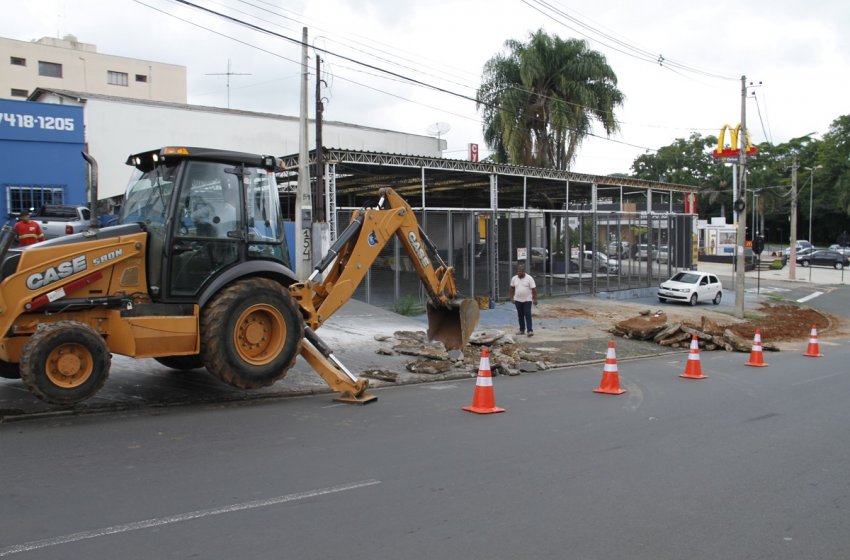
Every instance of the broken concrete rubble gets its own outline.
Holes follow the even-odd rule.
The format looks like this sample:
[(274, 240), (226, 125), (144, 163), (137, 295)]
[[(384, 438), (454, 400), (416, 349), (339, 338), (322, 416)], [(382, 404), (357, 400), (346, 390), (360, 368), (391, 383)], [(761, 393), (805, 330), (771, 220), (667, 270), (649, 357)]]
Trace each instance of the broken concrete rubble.
[(445, 360), (430, 359), (427, 358), (410, 362), (406, 365), (406, 369), (412, 373), (425, 374), (429, 374), (433, 375), (443, 373), (449, 370), (455, 365), (452, 361)]
[[(668, 324), (666, 315), (662, 312), (652, 313), (648, 311), (642, 311), (638, 316), (618, 322), (610, 331), (613, 335), (640, 340), (651, 340), (662, 346), (667, 346), (673, 348), (689, 348), (692, 339), (696, 336), (700, 348), (708, 350), (714, 350), (721, 348), (727, 351), (749, 352), (752, 347), (752, 343), (735, 334), (730, 328), (704, 316), (700, 318), (699, 324), (682, 321)], [(765, 351), (779, 351), (778, 346), (764, 342), (763, 347)]]
[[(523, 372), (540, 371), (549, 367), (549, 355), (543, 352), (518, 346), (513, 337), (499, 330), (474, 331), (468, 346), (461, 350), (446, 351), (445, 346), (440, 342), (428, 341), (426, 331), (396, 331), (392, 336), (382, 335), (375, 335), (374, 339), (392, 346), (392, 350), (383, 345), (375, 351), (380, 355), (407, 355), (419, 358), (405, 364), (405, 370), (416, 374), (437, 375), (451, 371), (468, 373), (471, 377), (477, 375), (480, 364), (481, 347), (485, 346), (490, 348), (490, 366), (492, 375), (519, 375)], [(363, 373), (364, 377), (385, 381), (398, 382), (398, 375), (392, 376), (386, 370), (374, 369)]]
[(386, 370), (373, 369), (371, 370), (366, 370), (361, 373), (361, 376), (366, 378), (395, 383), (398, 379), (398, 373)]
[(478, 346), (489, 346), (494, 344), (505, 336), (505, 332), (498, 330), (492, 330), (488, 331), (474, 331), (470, 337), (469, 343)]
[(448, 360), (449, 356), (443, 343), (441, 342), (417, 342), (407, 339), (393, 346), (393, 350), (400, 354), (423, 357), (436, 360)]

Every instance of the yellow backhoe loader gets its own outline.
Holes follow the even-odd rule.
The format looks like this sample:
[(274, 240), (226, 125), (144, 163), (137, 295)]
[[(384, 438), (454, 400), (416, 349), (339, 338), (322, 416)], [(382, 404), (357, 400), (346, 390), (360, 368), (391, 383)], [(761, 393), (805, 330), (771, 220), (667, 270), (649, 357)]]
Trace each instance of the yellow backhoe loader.
[(281, 170), (275, 157), (201, 148), (169, 147), (133, 155), (126, 162), (134, 168), (117, 225), (56, 239), (23, 248), (11, 248), (12, 235), (7, 226), (0, 236), (0, 377), (20, 378), (35, 396), (51, 404), (70, 405), (94, 395), (107, 381), (112, 353), (138, 358), (152, 358), (173, 369), (204, 368), (224, 382), (244, 390), (268, 386), (282, 378), (300, 353), (344, 402), (367, 403), (376, 398), (366, 393), (368, 382), (348, 371), (314, 332), (348, 301), (383, 247), (395, 234), (407, 252), (428, 292), (428, 335), (451, 348), (463, 347), (478, 322), (478, 305), (458, 294), (453, 269), (444, 263), (419, 225), (410, 206), (391, 189), (382, 189), (377, 207), (360, 209), (306, 282), (298, 282), (291, 269), (280, 208), (275, 172)]

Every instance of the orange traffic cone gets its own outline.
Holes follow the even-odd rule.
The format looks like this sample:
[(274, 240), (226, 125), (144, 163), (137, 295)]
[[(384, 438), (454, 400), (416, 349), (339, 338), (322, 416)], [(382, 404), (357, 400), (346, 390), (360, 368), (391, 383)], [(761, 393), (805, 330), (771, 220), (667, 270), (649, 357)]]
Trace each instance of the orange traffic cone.
[(505, 409), (496, 407), (489, 358), (489, 349), (485, 347), (482, 350), (479, 369), (472, 405), (467, 407), (463, 407), (464, 410), (480, 414), (489, 414), (493, 413), (504, 412)]
[(700, 360), (698, 340), (696, 334), (692, 338), (691, 345), (689, 351), (688, 359), (684, 373), (679, 375), (679, 377), (690, 379), (704, 379), (708, 377), (703, 375), (702, 376)]
[(818, 336), (816, 326), (817, 325), (813, 325), (811, 330), (809, 342), (807, 350), (803, 355), (809, 357), (821, 357), (824, 355), (819, 351)]
[(610, 340), (608, 348), (602, 378), (600, 385), (594, 392), (601, 393), (618, 395), (627, 392), (620, 388), (618, 369), (615, 350), (614, 341)]
[(760, 330), (756, 330), (749, 360), (745, 365), (747, 366), (762, 367), (766, 367), (769, 365), (763, 361), (763, 350)]

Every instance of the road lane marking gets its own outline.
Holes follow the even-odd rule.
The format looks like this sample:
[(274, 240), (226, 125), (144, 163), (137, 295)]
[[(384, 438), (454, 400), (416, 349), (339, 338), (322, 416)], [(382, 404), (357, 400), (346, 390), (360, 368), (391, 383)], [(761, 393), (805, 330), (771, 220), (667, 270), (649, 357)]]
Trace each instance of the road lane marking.
[(164, 517), (156, 518), (61, 536), (48, 539), (33, 541), (0, 549), (0, 557), (10, 556), (14, 554), (116, 534), (163, 526), (212, 516), (249, 510), (347, 491), (380, 484), (379, 480), (370, 479), (362, 481), (286, 495), (267, 499), (252, 501), (215, 508), (195, 511)]
[(777, 287), (766, 286), (758, 288), (747, 288), (745, 291), (748, 293), (782, 293), (791, 291), (791, 289)]
[(818, 377), (799, 381), (791, 384), (791, 386), (799, 386), (804, 384), (826, 380), (841, 376), (847, 375), (843, 372), (842, 372), (832, 374)]
[(804, 303), (822, 295), (823, 295), (823, 292), (817, 291), (809, 295), (804, 297), (797, 300), (795, 301), (798, 303)]

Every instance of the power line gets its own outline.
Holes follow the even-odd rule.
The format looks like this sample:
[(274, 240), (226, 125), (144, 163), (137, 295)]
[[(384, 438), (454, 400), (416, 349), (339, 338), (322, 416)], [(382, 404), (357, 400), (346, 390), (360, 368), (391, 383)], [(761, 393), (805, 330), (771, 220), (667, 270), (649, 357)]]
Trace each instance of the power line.
[[(348, 60), (357, 64), (372, 68), (381, 73), (395, 75), (395, 80), (404, 83), (412, 83), (421, 87), (425, 87), (433, 89), (468, 100), (472, 100), (479, 104), (478, 99), (474, 99), (467, 95), (461, 94), (423, 82), (421, 82), (412, 78), (386, 70), (340, 54), (313, 46), (315, 50), (319, 51)], [(227, 16), (218, 12), (201, 7), (189, 2), (181, 0), (173, 0), (181, 3), (207, 11), (211, 13), (231, 20), (237, 23), (247, 25), (258, 31), (271, 34), (300, 45), (300, 41), (268, 31), (238, 19)], [(335, 40), (331, 38), (328, 39), (332, 41), (377, 59), (406, 69), (415, 72), (439, 79), (444, 79), (439, 76), (419, 70), (413, 67), (397, 63), (387, 58), (382, 57), (378, 57), (364, 50), (355, 48)], [(513, 89), (524, 93), (536, 95), (542, 99), (553, 100), (585, 110), (593, 109), (581, 104), (540, 94), (517, 86), (509, 86)], [(266, 13), (292, 21), (300, 23), (299, 20), (257, 5), (246, 0), (238, 0), (239, 2), (247, 5)], [(242, 11), (233, 9), (235, 11), (257, 19), (266, 23), (287, 29), (289, 29), (255, 15)], [(679, 127), (686, 130), (714, 130), (713, 128), (691, 127)], [(449, 80), (445, 80), (451, 83), (469, 89), (478, 89), (468, 85)], [(373, 87), (368, 88), (392, 95), (401, 99), (405, 98), (388, 93)], [(274, 6), (263, 0), (254, 0), (266, 5)], [(667, 69), (672, 71), (686, 78), (688, 77), (668, 67)], [(645, 149), (654, 149), (627, 143), (624, 143)], [(634, 125), (636, 123), (628, 123), (621, 121), (617, 121), (618, 124), (630, 124)], [(348, 80), (349, 82), (366, 87), (359, 83), (353, 80)], [(359, 71), (343, 65), (342, 68), (346, 68), (353, 71)], [(380, 49), (375, 49), (380, 52), (390, 54)], [(482, 105), (491, 106), (489, 103), (481, 103)], [(456, 114), (449, 111), (445, 111), (449, 114)], [(380, 77), (379, 75), (371, 74), (372, 76)], [(282, 10), (292, 12), (281, 7)], [(638, 125), (641, 126), (654, 126), (652, 125)], [(613, 139), (605, 138), (607, 140), (614, 141)], [(438, 110), (439, 108), (428, 106)], [(440, 72), (444, 71), (441, 67)], [(367, 45), (368, 49), (372, 47)], [(410, 60), (401, 58), (404, 60)], [(423, 104), (419, 105), (427, 106)]]
[(762, 119), (762, 115), (759, 102), (757, 97), (754, 91), (753, 98), (756, 103), (757, 110), (759, 118), (765, 138), (770, 144), (773, 144), (772, 137), (770, 136), (765, 128), (764, 120)]
[[(737, 80), (737, 78), (708, 71), (682, 63), (659, 54), (655, 54), (613, 36), (584, 22), (545, 0), (522, 0), (526, 5), (579, 34), (589, 39), (594, 40), (613, 50), (646, 62), (657, 64), (672, 71), (673, 68), (709, 77), (725, 80)], [(553, 13), (573, 23), (572, 25), (556, 18), (551, 14)], [(620, 46), (621, 48), (611, 45), (597, 38), (601, 37)], [(531, 2), (542, 7), (540, 8), (533, 6)]]
[[(351, 62), (355, 64), (408, 82), (416, 85), (480, 104), (495, 108), (492, 104), (481, 102), (476, 98), (449, 90), (426, 82), (366, 63), (330, 50), (313, 46), (314, 50)], [(289, 37), (260, 27), (256, 25), (196, 4), (187, 0), (173, 0), (179, 3), (186, 5), (249, 28), (264, 34), (271, 35), (300, 46), (304, 44), (301, 40)], [(601, 136), (588, 132), (586, 136), (599, 138), (604, 140), (645, 150), (655, 151), (657, 149)], [(133, 0), (140, 3), (140, 0)], [(574, 132), (574, 129), (567, 129)], [(220, 35), (225, 35), (212, 31)]]

